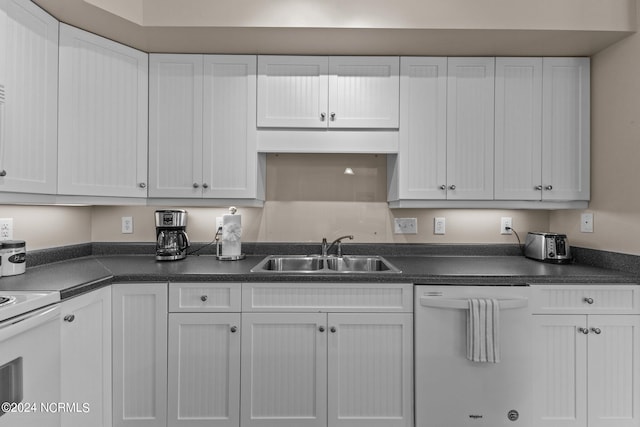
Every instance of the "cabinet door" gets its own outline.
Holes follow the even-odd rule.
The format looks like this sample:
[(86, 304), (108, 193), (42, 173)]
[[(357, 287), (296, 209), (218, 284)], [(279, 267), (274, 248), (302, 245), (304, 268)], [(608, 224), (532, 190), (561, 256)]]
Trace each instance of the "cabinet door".
[(61, 402), (76, 403), (84, 405), (81, 412), (61, 412), (61, 424), (66, 427), (83, 427), (87, 426), (100, 427), (112, 427), (111, 398), (111, 287), (105, 287), (62, 302), (61, 310)]
[(328, 58), (321, 56), (258, 56), (258, 63), (257, 126), (262, 127), (285, 127), (326, 128), (328, 117)]
[(455, 200), (493, 200), (494, 145), (494, 58), (448, 58), (447, 146), (447, 198)]
[(634, 427), (640, 425), (640, 367), (638, 362), (640, 358), (640, 316), (634, 315), (592, 315), (587, 318), (589, 323), (588, 374), (588, 409), (589, 427)]
[(148, 58), (147, 54), (67, 25), (61, 24), (60, 34), (59, 170), (58, 194), (133, 197), (146, 197), (147, 168)]
[(167, 283), (135, 284), (113, 284), (112, 291), (113, 363), (113, 427), (159, 427), (166, 426), (167, 416)]
[(326, 314), (316, 313), (285, 314), (280, 313), (242, 313), (243, 329), (241, 363), (242, 377), (241, 394), (241, 424), (245, 427), (255, 426), (280, 427), (326, 427), (327, 419), (327, 353)]
[(579, 328), (587, 328), (587, 317), (583, 315), (535, 315), (533, 336), (534, 362), (533, 366), (534, 378), (534, 426), (539, 427), (587, 427), (587, 345), (588, 335), (581, 332)]
[(173, 313), (169, 315), (168, 394), (168, 425), (172, 427), (206, 427), (239, 427), (240, 359), (240, 314), (236, 313), (219, 314), (205, 313)]
[(590, 58), (543, 58), (543, 177), (543, 200), (589, 200), (590, 195)]
[(542, 58), (496, 58), (495, 99), (495, 200), (540, 200), (542, 195), (542, 138)]
[(204, 145), (202, 158), (204, 163), (203, 186), (203, 196), (210, 198), (264, 198), (263, 179), (259, 179), (258, 156), (256, 142), (256, 57), (248, 55), (206, 55), (204, 59)]
[(409, 427), (413, 425), (412, 407), (413, 395), (413, 377), (412, 314), (336, 314), (330, 313), (328, 317), (328, 343), (329, 347), (328, 370), (329, 385), (328, 394), (328, 425), (346, 427)]
[(446, 124), (447, 58), (432, 58), (402, 57), (401, 63), (400, 87), (401, 91), (399, 145), (396, 170), (398, 174), (397, 189), (390, 189), (390, 199), (446, 199), (446, 193), (446, 177)]
[(57, 185), (57, 144), (58, 122), (58, 21), (28, 0), (5, 0), (1, 6), (5, 12), (4, 23), (0, 27), (4, 40), (4, 55), (0, 52), (4, 77), (0, 83), (0, 191), (23, 192), (47, 194), (55, 194)]
[(184, 55), (150, 54), (149, 97), (149, 197), (202, 197), (202, 138), (203, 62), (202, 55)]
[(329, 58), (329, 128), (398, 128), (399, 110), (399, 57), (355, 57), (342, 56)]

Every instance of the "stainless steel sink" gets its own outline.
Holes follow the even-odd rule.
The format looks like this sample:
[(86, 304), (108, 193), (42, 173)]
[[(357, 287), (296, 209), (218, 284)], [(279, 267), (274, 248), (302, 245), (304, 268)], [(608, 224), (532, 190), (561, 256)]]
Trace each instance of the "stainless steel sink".
[(288, 271), (305, 272), (313, 272), (323, 269), (324, 265), (324, 258), (317, 256), (304, 256), (289, 255), (285, 256), (268, 256), (255, 267), (251, 270), (252, 272), (261, 271), (265, 271), (284, 272)]
[(331, 270), (343, 272), (399, 272), (398, 269), (383, 258), (378, 256), (345, 256), (341, 257), (329, 257), (326, 259), (327, 267)]
[(371, 256), (351, 255), (339, 257), (332, 256), (302, 255), (273, 255), (266, 257), (259, 263), (251, 269), (251, 272), (270, 273), (325, 273), (329, 274), (344, 273), (402, 273), (399, 269), (382, 257), (378, 256)]

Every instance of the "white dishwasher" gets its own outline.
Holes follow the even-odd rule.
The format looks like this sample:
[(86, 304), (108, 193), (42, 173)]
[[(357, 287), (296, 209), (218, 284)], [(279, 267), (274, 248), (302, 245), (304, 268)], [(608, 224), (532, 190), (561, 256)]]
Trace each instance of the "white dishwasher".
[[(532, 397), (531, 343), (532, 319), (529, 304), (530, 287), (526, 286), (503, 286), (495, 285), (470, 286), (446, 285), (442, 286), (420, 285), (415, 287), (415, 343), (415, 407), (416, 427), (454, 427), (477, 426), (498, 427), (503, 426), (532, 427), (531, 401)], [(497, 302), (491, 324), (496, 326), (494, 339), (498, 339), (499, 362), (479, 362), (469, 360), (467, 352), (468, 343), (467, 334), (470, 306), (474, 300), (480, 300)]]

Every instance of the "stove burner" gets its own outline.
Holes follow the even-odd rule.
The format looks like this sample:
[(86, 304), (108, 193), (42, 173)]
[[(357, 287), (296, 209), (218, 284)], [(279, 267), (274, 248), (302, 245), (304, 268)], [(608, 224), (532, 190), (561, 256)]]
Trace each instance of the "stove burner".
[(11, 303), (11, 302), (15, 301), (15, 297), (11, 297), (0, 296), (0, 306)]

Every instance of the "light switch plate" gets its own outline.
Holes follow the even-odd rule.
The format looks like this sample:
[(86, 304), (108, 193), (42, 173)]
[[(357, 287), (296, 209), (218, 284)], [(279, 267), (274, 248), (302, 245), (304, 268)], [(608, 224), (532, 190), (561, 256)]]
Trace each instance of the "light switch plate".
[(394, 218), (394, 234), (417, 234), (417, 218)]
[(594, 231), (594, 222), (593, 213), (587, 212), (589, 213), (583, 213), (581, 214), (581, 218), (580, 231), (584, 233), (593, 233)]

